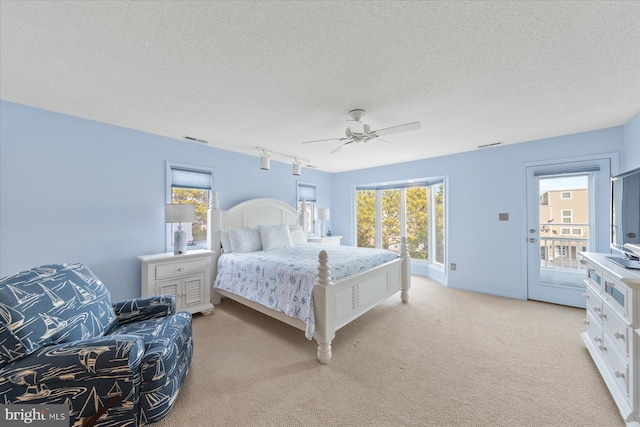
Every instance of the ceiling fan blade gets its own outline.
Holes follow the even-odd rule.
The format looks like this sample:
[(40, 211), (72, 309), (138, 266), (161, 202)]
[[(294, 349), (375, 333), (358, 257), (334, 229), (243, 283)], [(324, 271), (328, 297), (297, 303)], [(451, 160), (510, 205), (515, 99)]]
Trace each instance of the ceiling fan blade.
[(329, 154), (333, 154), (339, 151), (344, 147), (347, 145), (351, 144), (353, 141), (354, 140), (349, 140), (351, 141), (348, 141), (338, 147), (330, 152)]
[(393, 145), (394, 144), (390, 141), (377, 137), (378, 138), (373, 138), (378, 140), (386, 143), (391, 144)]
[(343, 141), (349, 139), (344, 137), (342, 138), (336, 138), (319, 140), (307, 141), (300, 143), (303, 144), (314, 143), (319, 142), (338, 141)]
[(421, 126), (420, 122), (414, 122), (381, 129), (371, 132), (378, 136), (383, 136), (385, 135), (415, 130), (419, 129)]

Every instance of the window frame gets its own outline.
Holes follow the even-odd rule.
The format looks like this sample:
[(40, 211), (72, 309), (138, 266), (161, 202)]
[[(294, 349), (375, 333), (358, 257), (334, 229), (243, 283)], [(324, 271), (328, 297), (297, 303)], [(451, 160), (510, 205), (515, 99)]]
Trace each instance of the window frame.
[[(382, 194), (383, 190), (402, 189), (400, 213), (401, 221), (406, 218), (405, 189), (412, 187), (427, 187), (427, 201), (429, 234), (428, 247), (428, 260), (412, 260), (412, 265), (416, 268), (415, 273), (429, 275), (426, 271), (436, 271), (442, 281), (446, 282), (448, 251), (448, 188), (446, 176), (425, 179), (401, 181), (390, 183), (381, 184), (359, 185), (354, 188), (353, 198), (354, 202), (354, 241), (357, 245), (358, 237), (357, 191), (375, 190), (376, 232), (375, 247), (382, 248), (382, 225), (381, 221), (382, 205)], [(443, 207), (443, 245), (442, 262), (436, 261), (437, 220), (435, 199), (436, 195), (432, 187), (441, 184), (443, 193), (442, 201)], [(400, 224), (401, 234), (406, 235), (406, 221)]]
[[(205, 189), (198, 188), (198, 190), (203, 190), (208, 192), (208, 196), (206, 202), (208, 210), (210, 208), (211, 196), (211, 192), (214, 188), (214, 169), (210, 167), (200, 165), (180, 163), (171, 161), (165, 161), (165, 204), (171, 204), (173, 200), (173, 182), (172, 169), (178, 169), (200, 173), (210, 174), (210, 188), (205, 190)], [(165, 224), (165, 248), (166, 252), (173, 252), (173, 238), (172, 224)], [(187, 252), (191, 250), (204, 249), (208, 246), (209, 236), (209, 230), (207, 230), (207, 238), (204, 245), (187, 246)], [(164, 220), (164, 215), (162, 219)]]

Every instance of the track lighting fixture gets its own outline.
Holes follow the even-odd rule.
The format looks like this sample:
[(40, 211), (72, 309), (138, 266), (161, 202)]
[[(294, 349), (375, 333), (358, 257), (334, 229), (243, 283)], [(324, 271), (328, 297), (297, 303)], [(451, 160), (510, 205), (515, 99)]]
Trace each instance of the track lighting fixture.
[(269, 170), (270, 168), (270, 157), (263, 149), (263, 153), (260, 156), (260, 169), (265, 170)]
[[(302, 165), (301, 160), (307, 163), (310, 161), (308, 160), (286, 154), (272, 151), (258, 146), (257, 149), (261, 150), (260, 159), (260, 168), (263, 170), (270, 170), (270, 154), (287, 158), (293, 159), (292, 166), (292, 174), (296, 176), (300, 176), (302, 171)], [(306, 163), (305, 167), (316, 167), (314, 166)]]
[(301, 176), (301, 164), (298, 160), (294, 158), (292, 172), (293, 175)]

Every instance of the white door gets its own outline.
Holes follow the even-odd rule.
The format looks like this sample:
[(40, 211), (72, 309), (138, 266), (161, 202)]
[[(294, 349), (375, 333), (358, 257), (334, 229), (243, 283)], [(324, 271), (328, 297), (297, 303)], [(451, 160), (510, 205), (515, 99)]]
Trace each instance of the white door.
[(608, 252), (608, 221), (610, 185), (609, 159), (538, 166), (527, 167), (527, 230), (526, 234), (527, 262), (527, 299), (585, 308), (584, 289), (585, 266), (578, 254), (583, 251), (598, 252)]

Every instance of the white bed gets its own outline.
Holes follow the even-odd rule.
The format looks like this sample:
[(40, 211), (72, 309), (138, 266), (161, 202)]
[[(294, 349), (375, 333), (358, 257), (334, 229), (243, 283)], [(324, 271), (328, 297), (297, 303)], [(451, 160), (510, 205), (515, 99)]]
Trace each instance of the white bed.
[[(396, 293), (400, 292), (402, 301), (407, 303), (410, 284), (410, 260), (407, 253), (406, 242), (403, 237), (400, 256), (383, 264), (331, 282), (330, 261), (325, 250), (318, 245), (317, 279), (312, 287), (313, 312), (315, 319), (313, 337), (318, 343), (317, 357), (320, 363), (328, 365), (332, 356), (331, 343), (335, 336), (335, 332), (339, 329)], [(218, 261), (221, 251), (221, 231), (231, 229), (242, 229), (264, 225), (274, 225), (285, 224), (291, 226), (302, 225), (305, 230), (306, 217), (293, 208), (280, 200), (262, 198), (245, 201), (225, 211), (218, 210), (217, 194), (213, 192), (208, 218), (209, 241), (210, 247), (215, 252), (213, 277), (216, 277)], [(308, 331), (308, 324), (298, 318), (287, 315), (224, 289), (213, 288), (212, 301), (216, 305), (222, 295), (304, 331)]]

